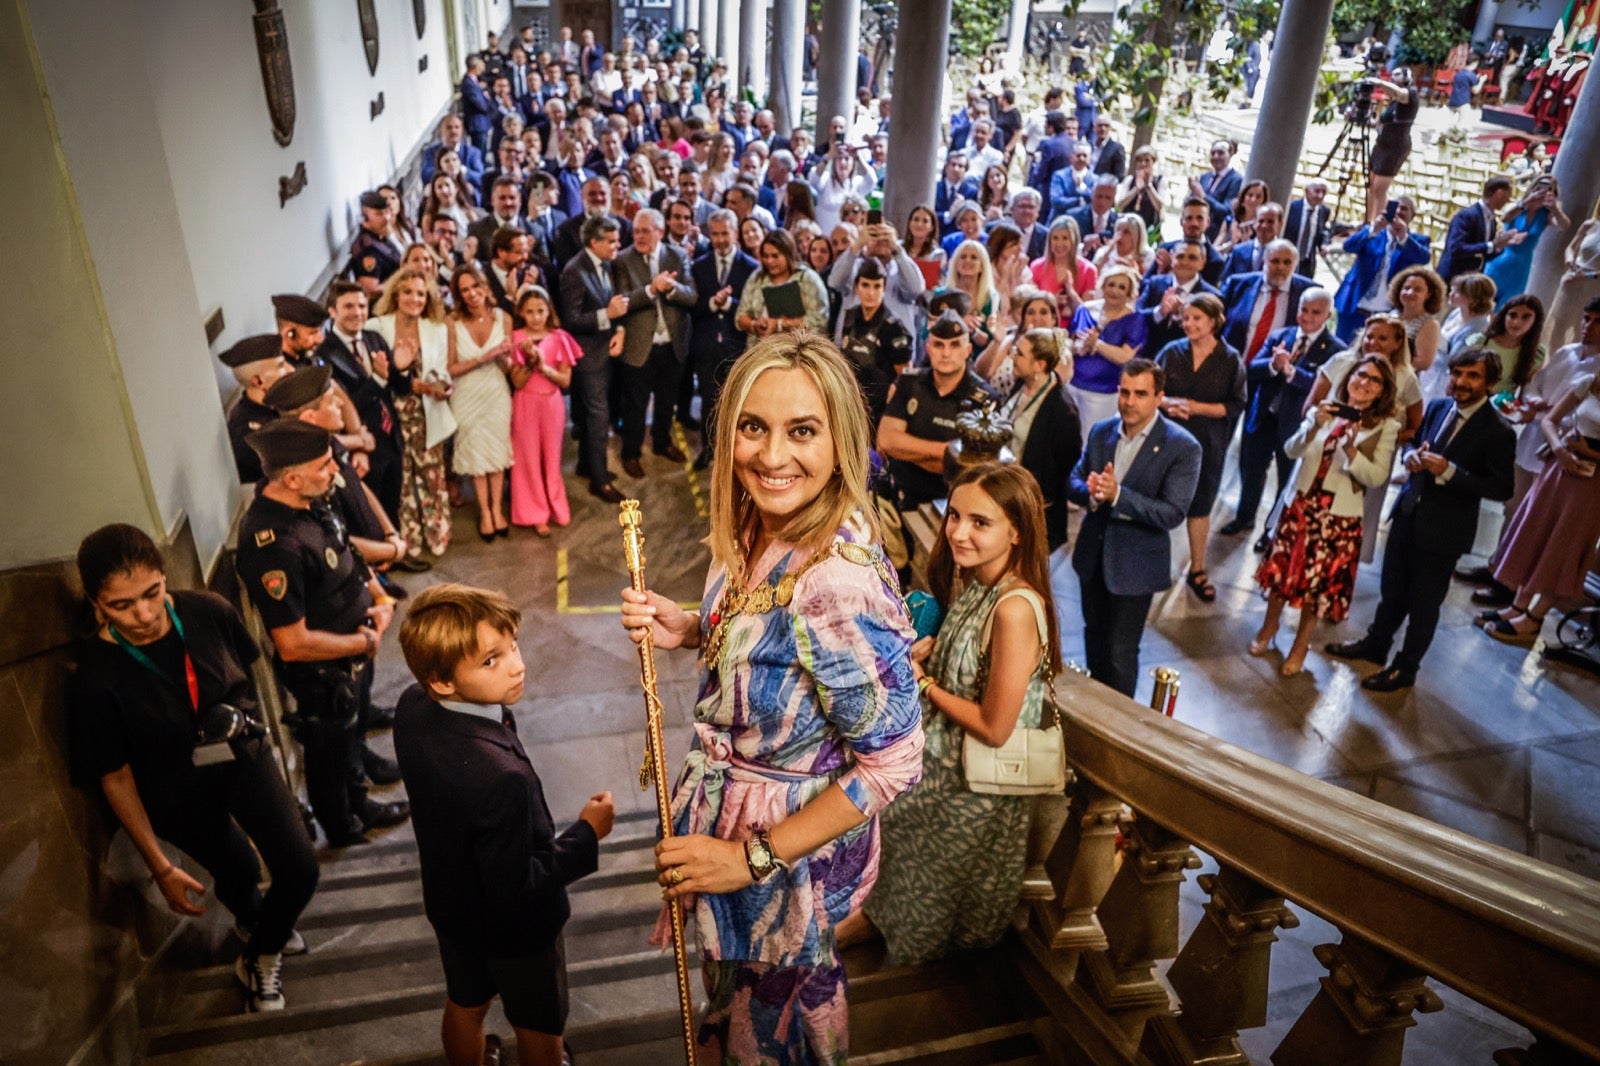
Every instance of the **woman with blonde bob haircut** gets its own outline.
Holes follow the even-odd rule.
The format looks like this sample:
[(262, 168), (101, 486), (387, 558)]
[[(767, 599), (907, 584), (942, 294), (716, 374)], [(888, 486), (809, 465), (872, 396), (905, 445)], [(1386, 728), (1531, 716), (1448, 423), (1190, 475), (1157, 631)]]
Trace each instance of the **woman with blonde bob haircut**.
[(656, 868), (665, 896), (692, 904), (708, 1007), (698, 1028), (700, 1062), (843, 1062), (849, 1054), (845, 978), (832, 931), (862, 903), (878, 877), (878, 813), (921, 776), (922, 728), (910, 648), (914, 632), (894, 573), (884, 556), (867, 488), (869, 428), (856, 377), (844, 356), (820, 334), (794, 331), (764, 338), (736, 360), (716, 406), (710, 544), (714, 560), (698, 613), (653, 592), (622, 591), (622, 623), (636, 642), (649, 637), (658, 649), (698, 648), (702, 665), (692, 747), (673, 791), (674, 836), (656, 845)]

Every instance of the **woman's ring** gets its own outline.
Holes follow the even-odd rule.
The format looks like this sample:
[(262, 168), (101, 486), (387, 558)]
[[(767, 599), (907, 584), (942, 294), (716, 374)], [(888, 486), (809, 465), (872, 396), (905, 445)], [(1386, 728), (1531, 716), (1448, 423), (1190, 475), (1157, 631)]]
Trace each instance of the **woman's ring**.
[(668, 874), (669, 883), (673, 886), (680, 884), (685, 879), (679, 867), (674, 866), (669, 869)]

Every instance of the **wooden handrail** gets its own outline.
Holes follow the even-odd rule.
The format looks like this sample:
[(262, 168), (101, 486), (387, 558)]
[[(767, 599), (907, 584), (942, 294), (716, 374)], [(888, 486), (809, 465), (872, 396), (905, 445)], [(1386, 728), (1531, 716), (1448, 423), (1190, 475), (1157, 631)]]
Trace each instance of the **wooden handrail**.
[(1297, 905), (1364, 939), (1510, 1019), (1592, 1057), (1600, 1057), (1600, 896), (1595, 882), (1307, 776), (1159, 714), (1080, 676), (1065, 674), (1057, 685), (1068, 756), (1079, 774), (1214, 858), (1269, 886)]

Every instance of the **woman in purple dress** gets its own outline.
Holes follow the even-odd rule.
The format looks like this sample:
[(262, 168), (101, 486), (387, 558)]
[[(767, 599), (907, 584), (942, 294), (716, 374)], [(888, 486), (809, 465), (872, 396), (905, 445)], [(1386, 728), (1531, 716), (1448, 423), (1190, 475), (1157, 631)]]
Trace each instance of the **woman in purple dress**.
[(1134, 299), (1139, 287), (1139, 274), (1126, 267), (1113, 267), (1099, 275), (1101, 299), (1085, 302), (1073, 315), (1068, 329), (1074, 338), (1074, 376), (1068, 388), (1079, 409), (1084, 443), (1093, 424), (1117, 416), (1117, 393), (1122, 366), (1137, 355), (1146, 342), (1146, 320), (1134, 308)]

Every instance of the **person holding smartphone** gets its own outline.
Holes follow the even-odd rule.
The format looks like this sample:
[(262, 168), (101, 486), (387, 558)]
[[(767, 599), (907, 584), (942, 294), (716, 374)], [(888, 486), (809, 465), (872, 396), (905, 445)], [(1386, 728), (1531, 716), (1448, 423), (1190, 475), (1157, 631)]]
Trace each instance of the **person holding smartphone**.
[(1265, 619), (1248, 648), (1258, 658), (1272, 651), (1284, 607), (1293, 606), (1301, 612), (1293, 642), (1279, 669), (1285, 678), (1302, 671), (1317, 619), (1339, 622), (1347, 617), (1360, 558), (1365, 493), (1385, 486), (1391, 466), (1399, 425), (1395, 417), (1397, 390), (1392, 367), (1379, 355), (1364, 356), (1342, 381), (1335, 399), (1314, 405), (1284, 447), (1287, 454), (1300, 461), (1292, 499), (1284, 508), (1268, 552), (1255, 579), (1269, 599)]

